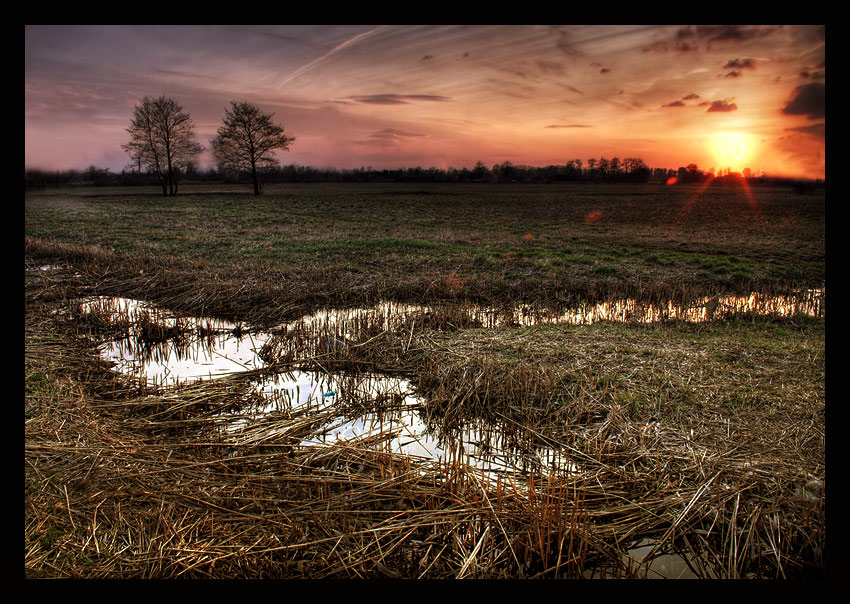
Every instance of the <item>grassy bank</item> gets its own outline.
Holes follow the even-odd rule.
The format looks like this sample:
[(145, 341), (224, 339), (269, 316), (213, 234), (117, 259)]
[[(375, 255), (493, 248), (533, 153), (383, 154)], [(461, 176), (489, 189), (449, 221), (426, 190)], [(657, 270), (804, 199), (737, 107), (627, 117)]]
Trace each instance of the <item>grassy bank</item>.
[(800, 287), (820, 287), (824, 280), (824, 200), (779, 189), (753, 189), (751, 201), (740, 189), (642, 186), (545, 186), (356, 184), (279, 186), (260, 198), (234, 191), (191, 191), (171, 200), (135, 190), (62, 190), (26, 196), (26, 231), (35, 255), (64, 258), (69, 244), (91, 250), (97, 265), (113, 279), (136, 277), (143, 270), (146, 294), (163, 302), (189, 290), (220, 291), (205, 307), (231, 314), (285, 300), (287, 305), (353, 304), (382, 299), (408, 300), (463, 299), (494, 304), (520, 301), (556, 304), (612, 298), (687, 299), (705, 294), (785, 291)]

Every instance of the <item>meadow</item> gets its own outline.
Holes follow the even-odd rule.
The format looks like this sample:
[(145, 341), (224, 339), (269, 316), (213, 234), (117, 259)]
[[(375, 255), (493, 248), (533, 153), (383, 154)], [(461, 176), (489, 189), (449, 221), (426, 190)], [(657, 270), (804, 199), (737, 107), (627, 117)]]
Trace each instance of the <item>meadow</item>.
[[(814, 314), (723, 310), (724, 296), (810, 296), (825, 286), (825, 198), (786, 189), (644, 185), (351, 183), (272, 185), (258, 198), (241, 186), (188, 185), (173, 199), (144, 188), (69, 188), (27, 192), (25, 200), (25, 565), (27, 577), (199, 577), (468, 578), (641, 577), (659, 572), (652, 559), (675, 558), (689, 577), (817, 578), (825, 573), (825, 321), (822, 303)], [(94, 295), (142, 300), (179, 317), (208, 317), (236, 324), (229, 331), (263, 333), (263, 367), (190, 384), (155, 386), (116, 372), (98, 353), (98, 345), (142, 319), (81, 310), (81, 301)], [(359, 380), (374, 374), (404, 378), (416, 396), (415, 410), (448, 453), (438, 461), (392, 451), (389, 428), (362, 439), (303, 445), (322, 419), (390, 414), (400, 406), (400, 395), (356, 396)], [(262, 416), (240, 441), (224, 426), (236, 414), (257, 420), (254, 380), (296, 370), (343, 377), (334, 403), (309, 414), (294, 408)], [(705, 320), (595, 321), (589, 324), (510, 319), (486, 325), (476, 308), (509, 318), (518, 307), (532, 316), (627, 299), (639, 305), (705, 309)], [(466, 463), (462, 433), (472, 425), (527, 458), (545, 448), (553, 460), (486, 474)], [(337, 325), (296, 323), (320, 309), (366, 309), (386, 301), (413, 308), (397, 320), (357, 319), (342, 338)], [(148, 314), (142, 332), (151, 347), (203, 328), (179, 322), (153, 329)], [(655, 549), (643, 560), (629, 553), (648, 542)]]

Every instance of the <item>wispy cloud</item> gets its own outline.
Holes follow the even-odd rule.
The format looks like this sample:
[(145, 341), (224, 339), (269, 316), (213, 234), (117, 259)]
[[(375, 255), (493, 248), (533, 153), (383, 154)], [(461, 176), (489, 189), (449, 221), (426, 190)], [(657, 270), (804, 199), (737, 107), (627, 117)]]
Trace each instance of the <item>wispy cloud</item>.
[(384, 93), (383, 94), (363, 95), (348, 97), (359, 103), (386, 105), (394, 105), (407, 104), (414, 101), (437, 102), (446, 102), (451, 99), (441, 95), (423, 94), (406, 94)]
[(344, 41), (333, 48), (321, 56), (296, 70), (277, 85), (277, 90), (288, 84), (302, 74), (324, 62), (348, 47), (368, 38), (381, 31), (384, 26), (380, 26), (367, 31), (359, 33)]
[(800, 132), (820, 140), (825, 140), (825, 123), (812, 124), (813, 125), (790, 128), (786, 128), (786, 130)]

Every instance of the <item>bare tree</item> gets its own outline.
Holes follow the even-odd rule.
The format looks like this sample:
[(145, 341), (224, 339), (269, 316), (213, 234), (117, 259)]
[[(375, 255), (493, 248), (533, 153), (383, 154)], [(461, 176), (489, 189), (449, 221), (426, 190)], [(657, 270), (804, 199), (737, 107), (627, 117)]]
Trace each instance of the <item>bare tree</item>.
[(218, 133), (212, 142), (214, 158), (220, 166), (241, 171), (246, 171), (251, 174), (255, 196), (261, 194), (260, 174), (264, 168), (279, 165), (278, 159), (272, 154), (275, 149), (287, 150), (295, 138), (285, 136), (283, 127), (271, 122), (273, 114), (261, 112), (255, 105), (245, 102), (231, 101), (231, 109), (225, 109), (224, 125), (218, 129)]
[(127, 130), (131, 137), (130, 143), (121, 146), (131, 157), (133, 163), (156, 175), (162, 187), (164, 196), (172, 196), (177, 194), (179, 173), (185, 170), (188, 165), (195, 162), (204, 148), (194, 140), (194, 124), (190, 117), (175, 100), (163, 96), (158, 98), (145, 97), (134, 109), (134, 116)]

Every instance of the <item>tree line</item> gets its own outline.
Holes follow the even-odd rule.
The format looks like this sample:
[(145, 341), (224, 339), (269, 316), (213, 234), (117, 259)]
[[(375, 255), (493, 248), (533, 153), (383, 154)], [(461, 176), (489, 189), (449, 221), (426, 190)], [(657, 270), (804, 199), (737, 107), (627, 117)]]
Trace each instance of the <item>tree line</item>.
[[(718, 185), (740, 185), (742, 179), (750, 184), (762, 186), (789, 186), (801, 192), (810, 192), (824, 186), (825, 182), (781, 177), (757, 176), (746, 170), (742, 174), (720, 172), (716, 174), (702, 171), (693, 164), (677, 169), (651, 168), (636, 175), (616, 172), (592, 173), (588, 167), (579, 169), (577, 165), (553, 165), (542, 167), (516, 165), (506, 162), (488, 168), (479, 162), (474, 168), (451, 168), (446, 169), (414, 167), (390, 169), (376, 169), (364, 167), (350, 169), (318, 168), (297, 165), (269, 166), (258, 173), (260, 191), (263, 184), (280, 183), (357, 182), (392, 183), (552, 183), (560, 182), (595, 183), (699, 184), (709, 180)], [(117, 174), (91, 165), (88, 169), (56, 171), (32, 169), (25, 170), (26, 190), (63, 186), (121, 186), (156, 185), (161, 184), (156, 174), (126, 168)], [(254, 184), (251, 172), (222, 166), (199, 169), (196, 163), (190, 161), (183, 167), (175, 168), (175, 180), (202, 183), (237, 184)]]
[(81, 184), (96, 185), (160, 185), (163, 196), (177, 195), (180, 181), (239, 183), (249, 181), (255, 195), (261, 195), (264, 183), (310, 182), (529, 183), (553, 182), (694, 184), (710, 180), (719, 184), (738, 184), (742, 178), (761, 184), (799, 185), (800, 179), (771, 179), (763, 175), (755, 176), (747, 169), (742, 173), (703, 171), (695, 163), (676, 169), (651, 168), (640, 157), (572, 159), (563, 164), (540, 167), (514, 164), (508, 160), (489, 167), (479, 160), (473, 167), (440, 169), (416, 167), (378, 170), (368, 166), (354, 169), (317, 168), (293, 165), (281, 166), (273, 151), (289, 149), (295, 138), (286, 135), (283, 127), (272, 121), (273, 114), (263, 112), (252, 103), (232, 101), (212, 142), (213, 167), (204, 170), (198, 169), (198, 159), (205, 148), (195, 140), (193, 120), (175, 99), (146, 97), (136, 106), (127, 132), (131, 139), (121, 147), (130, 157), (130, 164), (118, 174), (92, 166), (85, 170), (50, 171), (25, 168), (25, 190), (55, 186)]

